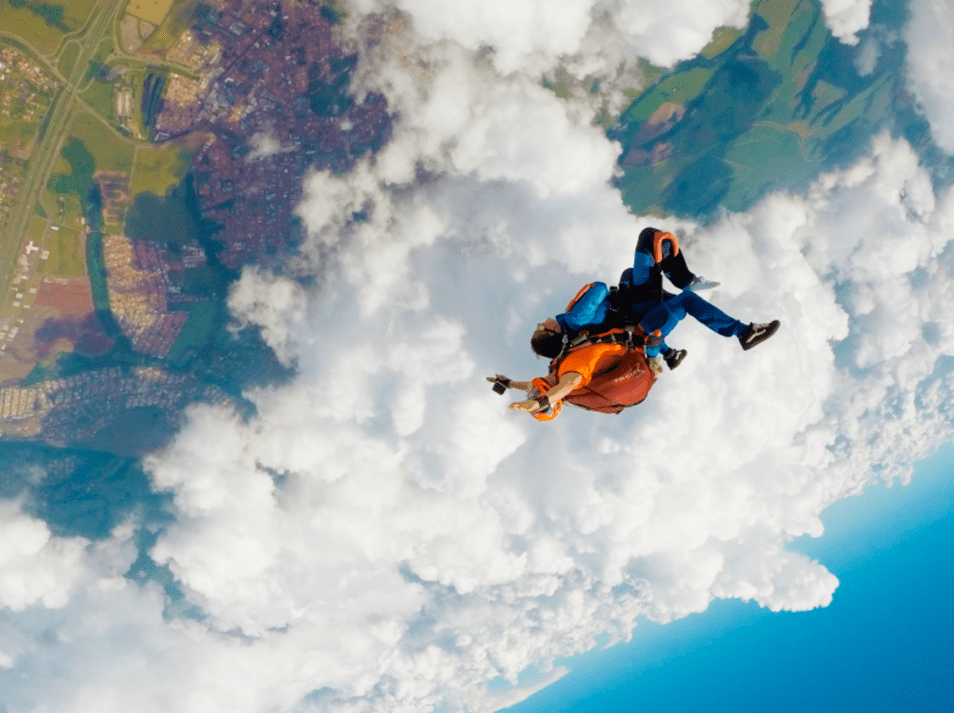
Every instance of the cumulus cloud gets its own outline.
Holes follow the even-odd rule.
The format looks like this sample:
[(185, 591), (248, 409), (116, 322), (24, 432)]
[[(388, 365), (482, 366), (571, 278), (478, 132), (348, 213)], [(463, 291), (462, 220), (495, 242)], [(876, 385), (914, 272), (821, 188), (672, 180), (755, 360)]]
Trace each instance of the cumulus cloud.
[(601, 3), (596, 10), (622, 33), (630, 53), (647, 59), (655, 65), (667, 67), (697, 54), (712, 38), (713, 31), (719, 27), (728, 26), (740, 28), (746, 26), (751, 3), (744, 0), (720, 0), (708, 3), (698, 3), (691, 0), (678, 0), (668, 3), (634, 2), (617, 1)]
[(711, 40), (713, 31), (720, 26), (742, 27), (746, 23), (750, 5), (749, 0), (719, 0), (705, 3), (683, 0), (662, 4), (644, 0), (561, 0), (544, 4), (534, 0), (494, 1), (451, 5), (431, 0), (360, 0), (359, 4), (365, 12), (399, 10), (408, 17), (416, 34), (424, 41), (437, 44), (449, 41), (473, 52), (489, 51), (492, 64), (500, 74), (546, 71), (559, 61), (582, 73), (602, 74), (614, 70), (619, 62), (644, 57), (659, 66), (669, 66), (695, 55)]
[(302, 318), (303, 290), (292, 280), (263, 275), (259, 270), (251, 269), (246, 272), (243, 280), (235, 284), (229, 293), (228, 306), (241, 327), (252, 323), (261, 328), (262, 337), (283, 363), (287, 364), (292, 357), (289, 342), (293, 331)]
[(905, 38), (908, 47), (907, 66), (909, 82), (930, 123), (933, 136), (938, 146), (949, 154), (954, 154), (954, 129), (950, 123), (951, 99), (954, 94), (954, 61), (949, 50), (954, 39), (954, 8), (942, 0), (913, 0), (910, 6), (910, 20), (905, 30)]
[[(399, 117), (389, 146), (345, 177), (319, 172), (308, 177), (298, 211), (309, 232), (295, 272), (311, 271), (313, 288), (250, 268), (233, 288), (228, 305), (241, 323), (260, 325), (270, 345), (300, 372), (292, 383), (247, 393), (257, 412), (248, 419), (224, 407), (194, 406), (180, 435), (145, 463), (157, 489), (172, 493), (174, 521), (159, 534), (149, 554), (173, 575), (184, 600), (172, 610), (157, 587), (116, 577), (129, 560), (129, 531), (120, 530), (98, 547), (51, 538), (43, 525), (11, 509), (10, 518), (26, 534), (0, 554), (0, 577), (10, 561), (15, 587), (0, 590), (0, 689), (13, 710), (184, 711), (490, 711), (515, 700), (486, 683), (501, 676), (511, 683), (530, 665), (550, 674), (554, 659), (590, 648), (601, 632), (628, 639), (637, 616), (663, 622), (705, 609), (715, 597), (750, 599), (775, 611), (827, 606), (838, 582), (822, 565), (785, 548), (794, 536), (822, 534), (821, 510), (876, 480), (907, 479), (912, 463), (952, 436), (954, 376), (936, 369), (939, 357), (954, 353), (954, 325), (946, 306), (954, 301), (954, 195), (937, 194), (908, 144), (880, 136), (864, 161), (819, 179), (805, 195), (771, 195), (747, 214), (727, 214), (714, 226), (631, 215), (609, 183), (619, 149), (592, 127), (587, 109), (542, 91), (529, 69), (587, 49), (587, 28), (535, 30), (536, 5), (511, 3), (505, 9), (525, 34), (511, 37), (473, 8), (459, 17), (409, 0), (377, 30), (358, 84), (382, 89)], [(559, 311), (583, 282), (614, 279), (631, 260), (635, 237), (647, 223), (677, 231), (694, 270), (723, 283), (711, 300), (742, 320), (782, 319), (780, 334), (750, 353), (690, 322), (674, 331), (671, 342), (690, 351), (679, 371), (663, 376), (644, 405), (613, 418), (570, 409), (549, 425), (511, 413), (482, 378), (499, 371), (523, 379), (546, 369), (529, 355), (528, 336), (537, 320)], [(642, 7), (647, 30), (681, 4), (565, 3), (567, 17), (621, 17), (627, 8)], [(18, 582), (15, 574), (50, 560), (61, 570), (55, 581)], [(738, 20), (739, 3), (713, 4), (708, 24)]]
[(23, 514), (15, 502), (0, 501), (0, 606), (19, 611), (38, 602), (47, 607), (58, 608), (65, 603), (82, 570), (81, 562), (86, 541), (81, 538), (53, 538), (45, 522)]
[[(176, 519), (151, 552), (169, 567), (203, 618), (162, 621), (159, 593), (127, 583), (104, 596), (114, 614), (96, 631), (67, 616), (66, 630), (90, 647), (141, 617), (129, 649), (93, 657), (111, 678), (78, 666), (60, 685), (62, 699), (108, 711), (136, 701), (140, 710), (162, 710), (175, 679), (180, 710), (353, 709), (412, 711), (442, 705), (489, 711), (513, 698), (496, 698), (483, 683), (588, 647), (603, 630), (625, 639), (638, 615), (664, 622), (703, 609), (716, 597), (750, 598), (775, 611), (827, 606), (838, 581), (820, 564), (784, 549), (789, 538), (821, 533), (820, 510), (877, 478), (906, 477), (909, 462), (951, 435), (951, 379), (932, 373), (937, 357), (954, 349), (948, 314), (954, 260), (948, 245), (954, 202), (949, 194), (933, 197), (908, 145), (881, 137), (868, 160), (819, 180), (806, 197), (772, 195), (749, 214), (730, 215), (710, 229), (684, 224), (686, 250), (699, 271), (724, 281), (712, 299), (741, 318), (782, 318), (785, 329), (751, 354), (691, 324), (672, 335), (691, 355), (677, 373), (664, 377), (644, 406), (614, 419), (569, 410), (549, 426), (514, 417), (479, 377), (497, 370), (539, 371), (523, 342), (535, 319), (558, 309), (583, 276), (568, 276), (574, 259), (556, 250), (540, 258), (542, 235), (516, 234), (534, 221), (501, 200), (462, 204), (463, 184), (475, 190), (503, 189), (466, 177), (421, 186), (408, 196), (379, 187), (394, 225), (426, 203), (444, 228), (425, 241), (399, 229), (376, 239), (404, 243), (390, 254), (400, 272), (416, 279), (427, 300), (406, 302), (403, 285), (375, 283), (374, 239), (345, 227), (323, 260), (331, 274), (317, 293), (304, 295), (288, 338), (302, 370), (296, 384), (252, 393), (259, 414), (248, 422), (221, 408), (196, 408), (174, 445), (148, 462), (156, 487), (173, 491)], [(629, 226), (629, 245), (607, 250), (619, 264), (629, 253), (640, 220), (611, 212), (588, 236), (588, 250), (597, 253), (616, 222)], [(551, 201), (517, 185), (525, 210), (545, 212)], [(242, 288), (268, 296), (270, 281), (250, 271)], [(10, 674), (23, 670), (30, 657), (6, 650)], [(369, 309), (359, 298), (369, 281), (383, 291)], [(587, 270), (604, 272), (619, 266), (604, 257)], [(121, 665), (131, 650), (151, 665)], [(92, 605), (79, 594), (68, 603), (79, 612)], [(554, 226), (552, 244), (570, 244)]]
[(822, 0), (822, 5), (827, 25), (834, 36), (845, 44), (854, 45), (859, 41), (857, 33), (868, 27), (870, 16), (871, 0)]

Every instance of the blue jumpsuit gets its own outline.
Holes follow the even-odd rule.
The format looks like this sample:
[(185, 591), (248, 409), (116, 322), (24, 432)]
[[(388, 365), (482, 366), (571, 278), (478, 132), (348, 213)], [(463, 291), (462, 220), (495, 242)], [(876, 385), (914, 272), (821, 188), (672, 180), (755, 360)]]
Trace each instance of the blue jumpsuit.
[[(636, 249), (633, 268), (624, 272), (621, 281), (621, 288), (635, 287), (639, 289), (649, 286), (653, 293), (657, 291), (653, 283), (658, 282), (659, 298), (634, 302), (627, 301), (617, 319), (627, 324), (637, 324), (648, 334), (658, 330), (665, 338), (687, 314), (724, 337), (740, 336), (747, 326), (726, 314), (694, 292), (685, 291), (675, 296), (661, 289), (661, 270), (649, 253)], [(591, 332), (619, 325), (606, 323), (613, 314), (609, 290), (605, 283), (596, 282), (576, 303), (569, 311), (556, 317), (563, 331), (575, 333), (587, 328)], [(669, 350), (664, 341), (660, 345), (645, 348), (647, 357), (654, 357)], [(678, 281), (688, 283), (693, 275), (684, 268), (687, 277)], [(645, 289), (634, 293), (648, 298)]]

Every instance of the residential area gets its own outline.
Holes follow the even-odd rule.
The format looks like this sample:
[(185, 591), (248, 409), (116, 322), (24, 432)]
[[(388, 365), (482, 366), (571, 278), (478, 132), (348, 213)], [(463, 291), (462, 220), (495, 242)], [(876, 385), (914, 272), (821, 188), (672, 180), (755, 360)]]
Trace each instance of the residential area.
[[(304, 237), (295, 212), (305, 174), (314, 168), (343, 172), (388, 141), (392, 125), (384, 96), (371, 92), (356, 101), (349, 91), (357, 55), (338, 34), (336, 8), (317, 0), (205, 0), (130, 0), (100, 3), (81, 0), (58, 33), (34, 20), (28, 9), (2, 9), (25, 29), (17, 44), (0, 37), (0, 126), (11, 149), (0, 153), (0, 227), (4, 232), (0, 294), (0, 433), (55, 441), (57, 433), (94, 433), (120, 409), (175, 407), (208, 396), (188, 373), (193, 369), (216, 376), (227, 393), (230, 378), (252, 378), (252, 365), (228, 373), (221, 355), (204, 353), (226, 331), (225, 312), (211, 303), (224, 298), (222, 283), (252, 264), (279, 270)], [(117, 376), (110, 359), (142, 364)], [(95, 416), (87, 404), (102, 404), (105, 417)], [(153, 375), (140, 393), (133, 384)]]

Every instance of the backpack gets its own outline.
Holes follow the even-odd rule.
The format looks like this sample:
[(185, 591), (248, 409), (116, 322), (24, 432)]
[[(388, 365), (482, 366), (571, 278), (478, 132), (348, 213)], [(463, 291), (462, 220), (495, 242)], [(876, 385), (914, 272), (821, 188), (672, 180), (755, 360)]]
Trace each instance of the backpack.
[(624, 327), (623, 316), (619, 309), (619, 288), (615, 286), (608, 287), (602, 281), (585, 284), (566, 306), (563, 313), (556, 318), (567, 334), (573, 336), (594, 333), (604, 333), (611, 329)]
[[(578, 339), (561, 354), (550, 363), (550, 371), (546, 377), (533, 379), (532, 384), (544, 395), (559, 382), (558, 372), (560, 365), (568, 355), (582, 349), (593, 348), (603, 344), (626, 345), (625, 349), (612, 364), (595, 374), (589, 383), (576, 389), (562, 400), (574, 405), (593, 411), (616, 414), (629, 407), (641, 403), (647, 396), (655, 380), (655, 375), (648, 365), (640, 338), (627, 330), (613, 329), (603, 333)], [(556, 417), (562, 409), (562, 402), (557, 402), (546, 412), (533, 414), (538, 420), (547, 421)]]

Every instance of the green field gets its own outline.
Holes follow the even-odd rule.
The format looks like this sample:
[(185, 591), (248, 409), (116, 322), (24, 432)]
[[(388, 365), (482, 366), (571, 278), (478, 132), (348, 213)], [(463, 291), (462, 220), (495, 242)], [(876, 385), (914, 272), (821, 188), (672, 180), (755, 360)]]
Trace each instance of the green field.
[[(54, 163), (54, 170), (47, 184), (48, 189), (59, 194), (72, 193), (84, 198), (91, 189), (93, 184), (93, 174), (96, 167), (95, 160), (82, 141), (72, 137), (61, 150), (60, 155)], [(57, 171), (65, 162), (68, 167), (68, 171)]]
[(64, 11), (63, 18), (63, 22), (69, 29), (71, 33), (82, 29), (96, 3), (96, 0), (64, 0), (62, 5)]
[(730, 47), (733, 43), (745, 34), (745, 30), (731, 27), (721, 27), (714, 31), (712, 41), (699, 53), (704, 57), (708, 59), (714, 58)]
[(151, 240), (164, 243), (193, 244), (198, 242), (199, 228), (187, 209), (184, 189), (180, 185), (169, 189), (162, 198), (149, 192), (142, 192), (136, 195), (129, 210), (125, 227), (127, 235), (132, 238)]
[(75, 41), (66, 43), (60, 52), (56, 65), (59, 71), (63, 76), (68, 78), (73, 70), (81, 48), (80, 44)]
[(132, 90), (132, 116), (129, 123), (130, 128), (136, 133), (143, 137), (148, 135), (143, 123), (142, 107), (143, 91), (143, 83), (148, 72), (145, 70), (135, 70), (127, 72), (123, 77), (130, 83)]
[(58, 209), (56, 199), (56, 194), (51, 193), (44, 185), (40, 191), (34, 212), (43, 217), (58, 217)]
[(32, 240), (35, 245), (39, 245), (43, 238), (47, 227), (48, 221), (35, 215), (31, 217), (28, 227), (28, 239)]
[(148, 51), (153, 51), (163, 54), (173, 47), (181, 35), (189, 26), (199, 4), (199, 0), (175, 0), (174, 4), (167, 13), (163, 22), (143, 43), (141, 50)]
[[(796, 17), (796, 8), (801, 4), (803, 0), (770, 0), (772, 1), (759, 3), (753, 14), (762, 17), (769, 26), (754, 39), (752, 46), (761, 56), (768, 58), (784, 55), (783, 46), (783, 36), (787, 33), (791, 18)], [(805, 15), (810, 14), (802, 12), (798, 15)]]
[[(856, 71), (851, 48), (831, 37), (820, 4), (806, 0), (756, 0), (746, 31), (721, 30), (701, 55), (675, 67), (637, 97), (606, 133), (623, 144), (623, 156), (633, 156), (623, 167), (623, 176), (615, 181), (629, 207), (636, 213), (656, 212), (711, 219), (720, 209), (744, 210), (767, 191), (802, 186), (830, 167), (850, 160), (864, 150), (875, 128), (884, 125), (904, 81), (900, 73), (863, 76)], [(684, 107), (683, 117), (661, 128), (662, 134), (643, 131), (646, 121), (666, 101)], [(891, 45), (885, 52), (903, 52)], [(638, 144), (640, 152), (630, 152)]]
[[(787, 23), (778, 17), (780, 8), (789, 6), (790, 0), (779, 0), (760, 6), (761, 16), (782, 25), (772, 25), (754, 39), (753, 46), (773, 70), (793, 79), (781, 84), (767, 105), (763, 120), (784, 123), (796, 118), (809, 118), (817, 99), (827, 104), (834, 93), (840, 91), (843, 96), (846, 92), (843, 87), (812, 77), (812, 70), (830, 37), (826, 25), (810, 12), (802, 12), (791, 17)], [(820, 83), (824, 84), (820, 94), (813, 88)], [(810, 81), (813, 87), (807, 87)]]
[(38, 271), (43, 274), (65, 277), (83, 277), (86, 273), (86, 262), (83, 235), (80, 231), (64, 227), (60, 227), (58, 231), (52, 230), (48, 232), (45, 244), (50, 253), (49, 259), (38, 262)]
[(40, 0), (0, 0), (0, 26), (6, 29), (15, 30), (16, 34), (45, 54), (49, 54), (56, 48), (64, 34), (77, 31), (82, 28), (95, 4), (95, 0), (64, 0), (60, 2)]
[[(78, 194), (68, 193), (60, 194), (46, 186), (42, 190), (40, 194), (40, 202), (47, 207), (47, 212), (51, 217), (51, 223), (73, 227), (78, 229), (81, 225), (80, 220), (83, 216), (82, 208)], [(66, 172), (70, 171), (67, 166)]]
[(807, 118), (809, 122), (813, 122), (819, 117), (819, 113), (834, 103), (839, 101), (846, 97), (846, 91), (839, 87), (827, 83), (823, 81), (819, 81), (815, 86), (811, 93), (812, 102), (810, 112)]
[(752, 202), (768, 191), (786, 189), (808, 181), (821, 163), (806, 156), (803, 141), (796, 132), (774, 127), (761, 125), (754, 127), (741, 138), (728, 146), (723, 159), (735, 170), (735, 180), (723, 199), (726, 204), (738, 205)]
[(57, 209), (53, 214), (53, 220), (59, 225), (78, 226), (80, 216), (89, 218), (84, 202), (88, 200), (94, 184), (93, 178), (97, 171), (118, 171), (129, 175), (132, 165), (133, 147), (114, 134), (95, 117), (87, 113), (76, 117), (71, 127), (70, 135), (55, 161), (46, 188), (48, 193), (41, 196), (45, 205), (56, 205)]
[(15, 28), (18, 36), (44, 54), (50, 54), (55, 50), (65, 30), (50, 24), (42, 16), (24, 4), (14, 5), (12, 0), (0, 0), (0, 27), (7, 28)]
[(111, 315), (110, 303), (104, 257), (103, 234), (99, 231), (92, 231), (87, 236), (84, 260), (86, 273), (89, 277), (94, 306), (98, 311)]
[(208, 341), (213, 333), (220, 324), (219, 305), (217, 301), (207, 301), (198, 303), (193, 306), (178, 338), (169, 351), (168, 360), (175, 362), (191, 349), (201, 349)]
[(16, 144), (18, 147), (15, 153), (23, 158), (25, 153), (30, 153), (30, 147), (37, 132), (38, 124), (29, 124), (24, 122), (7, 120), (0, 119), (0, 145), (6, 149), (11, 148)]
[(115, 47), (112, 37), (108, 36), (100, 40), (92, 57), (90, 58), (85, 78), (89, 79), (106, 70), (110, 59), (114, 53)]
[(180, 183), (189, 169), (193, 155), (204, 140), (205, 136), (193, 136), (176, 144), (153, 148), (145, 147), (139, 148), (136, 154), (135, 165), (129, 194), (133, 196), (146, 192), (163, 197), (167, 191)]
[(700, 93), (714, 73), (714, 69), (706, 67), (698, 67), (669, 77), (644, 92), (620, 117), (620, 122), (642, 122), (649, 118), (659, 107), (668, 102), (682, 105)]
[(96, 171), (121, 171), (129, 173), (132, 167), (132, 162), (134, 146), (105, 125), (97, 118), (87, 113), (83, 113), (76, 116), (70, 129), (70, 134), (82, 142), (94, 156)]
[(83, 91), (81, 95), (84, 100), (105, 120), (109, 121), (113, 115), (115, 106), (112, 82), (107, 82), (99, 81), (94, 79), (88, 84), (88, 88)]
[(824, 119), (816, 131), (819, 139), (826, 139), (832, 136), (860, 118), (867, 115), (877, 116), (885, 112), (891, 101), (891, 77), (884, 77), (866, 90), (837, 102), (834, 106), (839, 108), (838, 113), (832, 112), (825, 117), (823, 112), (819, 119)]

